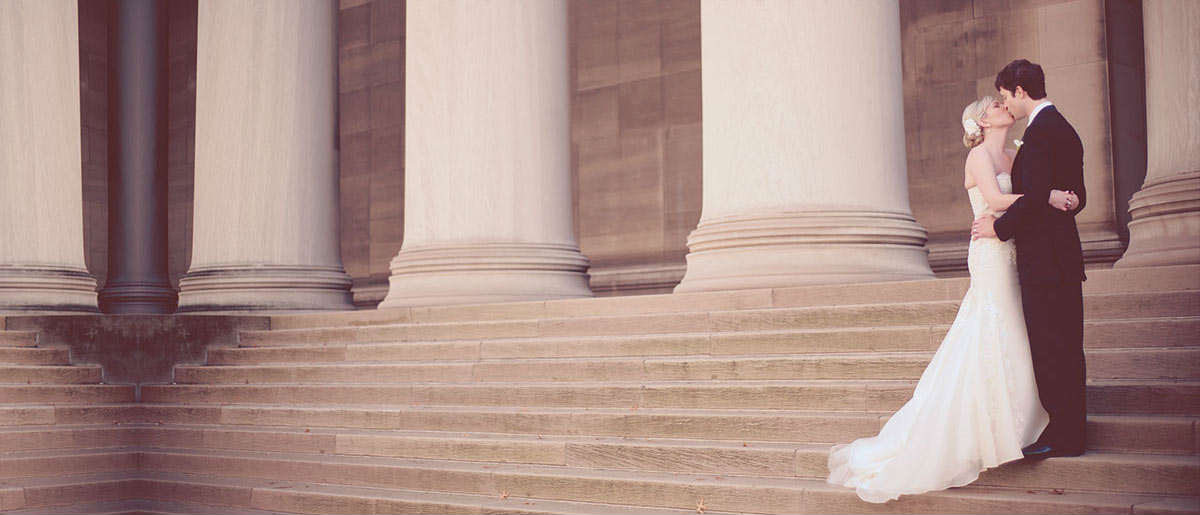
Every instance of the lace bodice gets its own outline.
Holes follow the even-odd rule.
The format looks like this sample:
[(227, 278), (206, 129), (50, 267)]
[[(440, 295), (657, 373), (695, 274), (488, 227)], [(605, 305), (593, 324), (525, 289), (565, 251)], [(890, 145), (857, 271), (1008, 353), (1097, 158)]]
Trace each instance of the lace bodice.
[[(1004, 211), (995, 212), (990, 208), (978, 186), (973, 186), (967, 190), (975, 219), (988, 213), (998, 217)], [(997, 174), (996, 178), (1000, 188), (1001, 193), (1008, 194), (1012, 192), (1011, 174), (1007, 173)]]

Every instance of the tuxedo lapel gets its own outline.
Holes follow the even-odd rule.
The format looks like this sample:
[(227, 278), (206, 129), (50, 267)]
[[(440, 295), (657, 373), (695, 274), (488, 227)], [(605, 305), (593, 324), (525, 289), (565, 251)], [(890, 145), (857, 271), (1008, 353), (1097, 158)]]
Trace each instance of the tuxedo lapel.
[[(1040, 111), (1031, 124), (1028, 125), (1022, 137), (1022, 141), (1027, 141), (1034, 140), (1038, 137), (1039, 129), (1046, 121), (1052, 110), (1056, 113), (1055, 105), (1048, 105)], [(1025, 193), (1025, 189), (1023, 181), (1023, 166), (1022, 157), (1023, 153), (1021, 148), (1019, 147), (1012, 166), (1012, 172), (1013, 189), (1014, 193)]]

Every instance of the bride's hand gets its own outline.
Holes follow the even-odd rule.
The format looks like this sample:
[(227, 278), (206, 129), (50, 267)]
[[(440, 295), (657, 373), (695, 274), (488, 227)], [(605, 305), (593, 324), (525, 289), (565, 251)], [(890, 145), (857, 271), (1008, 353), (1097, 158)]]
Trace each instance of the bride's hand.
[(1079, 203), (1078, 196), (1074, 193), (1070, 191), (1052, 190), (1049, 197), (1049, 204), (1053, 207), (1061, 211), (1069, 211), (1077, 207)]

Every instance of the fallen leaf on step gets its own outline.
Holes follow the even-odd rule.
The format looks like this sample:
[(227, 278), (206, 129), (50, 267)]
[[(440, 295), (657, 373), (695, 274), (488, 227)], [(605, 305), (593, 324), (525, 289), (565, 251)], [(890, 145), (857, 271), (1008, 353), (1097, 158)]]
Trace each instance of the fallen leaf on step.
[(508, 492), (506, 491), (502, 491), (500, 497), (500, 499), (507, 499), (509, 496)]
[(1062, 489), (1053, 489), (1052, 492), (1057, 495), (1064, 495), (1065, 493), (1066, 492)]
[(703, 514), (705, 511), (706, 507), (705, 507), (703, 498), (700, 498), (696, 509), (697, 513)]

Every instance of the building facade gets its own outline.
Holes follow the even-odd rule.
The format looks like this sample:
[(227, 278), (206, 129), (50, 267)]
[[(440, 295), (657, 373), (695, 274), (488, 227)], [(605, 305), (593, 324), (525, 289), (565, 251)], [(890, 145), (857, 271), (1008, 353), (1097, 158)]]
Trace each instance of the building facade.
[(1021, 56), (1044, 65), (1050, 97), (1078, 130), (1084, 144), (1089, 206), (1078, 216), (1086, 259), (1093, 267), (1200, 264), (1200, 119), (1189, 108), (1198, 98), (1197, 7), (1188, 1), (888, 2), (795, 2), (597, 1), (501, 3), (370, 1), (113, 3), (83, 0), (0, 2), (0, 266), (0, 310), (74, 311), (169, 310), (192, 311), (346, 309), (892, 280), (964, 273), (970, 211), (961, 187), (963, 157), (958, 116), (965, 104), (992, 91), (994, 73)]

